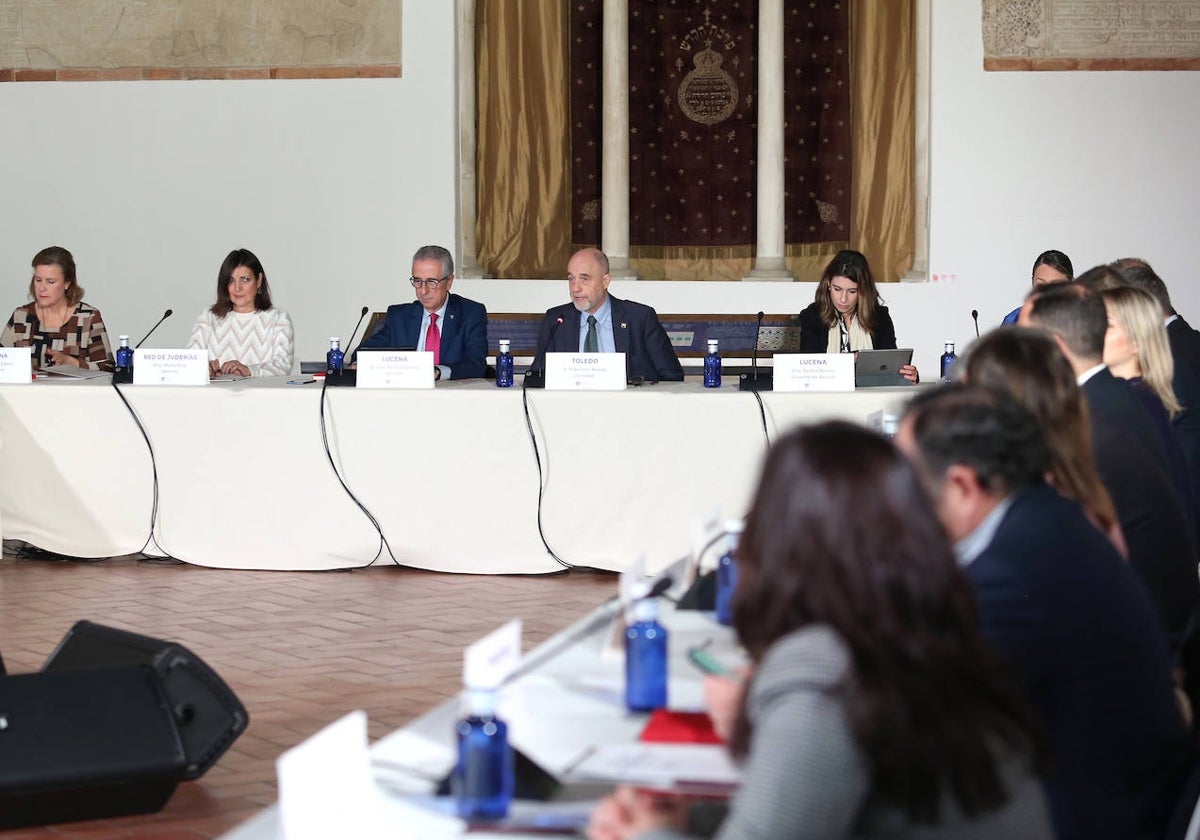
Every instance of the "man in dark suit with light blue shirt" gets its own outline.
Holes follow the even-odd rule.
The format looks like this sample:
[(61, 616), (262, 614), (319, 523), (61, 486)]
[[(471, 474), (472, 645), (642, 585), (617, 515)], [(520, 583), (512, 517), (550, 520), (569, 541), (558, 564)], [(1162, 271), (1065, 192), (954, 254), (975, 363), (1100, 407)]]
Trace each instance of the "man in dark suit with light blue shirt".
[(483, 378), (486, 370), (487, 342), (487, 314), (484, 305), (449, 292), (454, 280), (453, 258), (444, 247), (428, 245), (414, 253), (410, 281), (416, 292), (417, 301), (389, 306), (384, 323), (360, 345), (359, 350), (378, 348), (407, 348), (434, 353), (435, 379)]
[(531, 365), (531, 371), (544, 370), (546, 352), (625, 352), (628, 378), (646, 381), (682, 381), (684, 377), (682, 368), (654, 309), (642, 304), (617, 298), (607, 293), (610, 279), (607, 255), (597, 249), (584, 249), (573, 255), (568, 264), (567, 278), (572, 302), (547, 310), (539, 331), (538, 347), (542, 349)]
[(952, 540), (977, 600), (983, 632), (999, 655), (1016, 669), (1043, 723), (1050, 748), (1046, 788), (1059, 840), (1125, 840), (1162, 837), (1194, 752), (1175, 697), (1166, 636), (1155, 609), (1134, 572), (1077, 503), (1043, 481), (1052, 459), (1037, 422), (1023, 406), (1001, 394), (957, 385), (916, 396), (904, 415), (896, 441), (926, 478), (936, 510)]

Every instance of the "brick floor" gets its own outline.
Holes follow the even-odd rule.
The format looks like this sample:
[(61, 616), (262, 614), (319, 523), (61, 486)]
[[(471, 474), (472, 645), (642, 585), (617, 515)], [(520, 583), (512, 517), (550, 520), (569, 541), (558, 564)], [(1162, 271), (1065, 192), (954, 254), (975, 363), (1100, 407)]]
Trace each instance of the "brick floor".
[(5, 833), (15, 840), (53, 838), (190, 840), (217, 837), (275, 800), (274, 758), (347, 711), (365, 709), (374, 741), (458, 691), (462, 647), (514, 616), (523, 618), (526, 649), (554, 634), (616, 592), (615, 576), (580, 572), (548, 577), (484, 577), (442, 574), (383, 566), (348, 572), (277, 572), (231, 571), (119, 558), (94, 563), (20, 559), (6, 552), (0, 562), (0, 651), (10, 674), (37, 671), (74, 621), (84, 619), (182, 643), (199, 656), (226, 681), (248, 709), (251, 724), (229, 751), (199, 780), (182, 783), (160, 814), (67, 824)]

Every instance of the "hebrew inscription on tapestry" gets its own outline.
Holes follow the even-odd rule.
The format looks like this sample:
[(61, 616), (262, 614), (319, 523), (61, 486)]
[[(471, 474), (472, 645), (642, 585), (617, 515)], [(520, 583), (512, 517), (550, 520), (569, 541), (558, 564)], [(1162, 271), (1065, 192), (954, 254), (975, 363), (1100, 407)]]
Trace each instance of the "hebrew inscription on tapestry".
[(984, 0), (982, 24), (986, 70), (1200, 69), (1200, 0)]
[[(757, 2), (753, 0), (641, 0), (629, 4), (630, 244), (646, 257), (655, 249), (750, 247), (756, 238), (757, 74)], [(788, 245), (843, 242), (849, 239), (850, 158), (849, 13), (847, 3), (788, 3), (784, 30), (785, 164), (785, 240)], [(573, 243), (599, 242), (602, 90), (602, 0), (572, 0), (570, 45), (573, 208)]]
[[(221, 69), (260, 70), (249, 77), (276, 76), (268, 71), (284, 68), (284, 75), (399, 75), (401, 0), (0, 0), (0, 67), (37, 80), (62, 71), (103, 71), (95, 78), (225, 77)], [(358, 67), (395, 68), (395, 73), (375, 72), (364, 74), (336, 71)], [(303, 68), (333, 68), (332, 72), (302, 72)], [(138, 76), (140, 69), (158, 73)]]

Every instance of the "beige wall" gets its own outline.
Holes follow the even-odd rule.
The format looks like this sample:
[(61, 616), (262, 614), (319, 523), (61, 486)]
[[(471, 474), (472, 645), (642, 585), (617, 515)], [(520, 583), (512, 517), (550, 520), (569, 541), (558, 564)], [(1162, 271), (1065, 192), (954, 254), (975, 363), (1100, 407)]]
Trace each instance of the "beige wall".
[[(0, 169), (5, 198), (0, 214), (0, 255), (10, 308), (25, 301), (29, 258), (42, 246), (56, 242), (75, 250), (88, 299), (102, 308), (111, 331), (141, 335), (169, 305), (178, 312), (152, 340), (161, 347), (185, 342), (192, 319), (213, 298), (217, 266), (231, 247), (248, 246), (264, 260), (278, 301), (295, 319), (298, 358), (320, 358), (331, 335), (347, 336), (362, 304), (375, 309), (410, 298), (408, 258), (419, 244), (456, 242), (456, 153), (454, 4), (448, 0), (404, 0), (403, 78), (361, 80), (0, 84), (4, 132)], [(1195, 236), (1200, 186), (1195, 140), (1200, 132), (1200, 73), (984, 73), (979, 0), (933, 3), (931, 230), (930, 268), (937, 281), (885, 289), (901, 343), (915, 346), (917, 363), (932, 370), (945, 339), (966, 343), (973, 333), (969, 311), (978, 309), (983, 327), (995, 324), (1024, 295), (1033, 256), (1050, 246), (1067, 251), (1081, 269), (1128, 253), (1150, 258), (1170, 285), (1180, 310), (1200, 322)], [(812, 298), (812, 285), (643, 283), (617, 291), (674, 312), (797, 310)], [(539, 309), (566, 298), (561, 286), (523, 281), (461, 281), (458, 287), (498, 311)]]

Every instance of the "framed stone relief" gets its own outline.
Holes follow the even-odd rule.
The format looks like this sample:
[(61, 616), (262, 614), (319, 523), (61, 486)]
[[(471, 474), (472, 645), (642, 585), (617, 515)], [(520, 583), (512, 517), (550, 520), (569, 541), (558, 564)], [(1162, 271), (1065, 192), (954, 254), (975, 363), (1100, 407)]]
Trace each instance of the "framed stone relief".
[(983, 0), (982, 26), (985, 70), (997, 71), (1048, 70), (1200, 70), (1200, 0)]
[(327, 78), (400, 75), (401, 0), (0, 0), (0, 81)]

